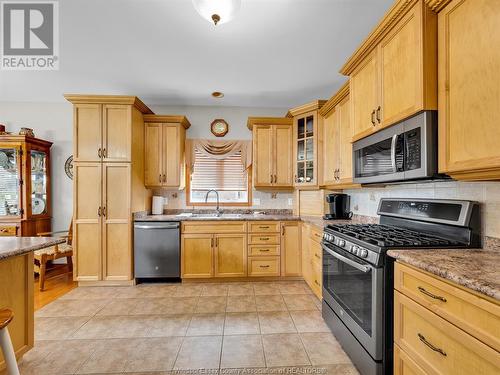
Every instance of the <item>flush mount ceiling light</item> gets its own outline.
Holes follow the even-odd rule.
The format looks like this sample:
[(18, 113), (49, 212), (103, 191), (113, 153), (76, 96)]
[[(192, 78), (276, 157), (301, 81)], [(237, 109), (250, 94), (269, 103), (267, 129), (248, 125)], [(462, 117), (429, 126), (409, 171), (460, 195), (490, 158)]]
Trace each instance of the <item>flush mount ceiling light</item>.
[(221, 92), (216, 91), (211, 94), (213, 96), (211, 97), (218, 98), (223, 98), (224, 96), (225, 95)]
[(239, 10), (241, 5), (241, 0), (192, 0), (193, 5), (199, 14), (204, 18), (215, 25), (222, 24), (227, 22), (231, 20)]

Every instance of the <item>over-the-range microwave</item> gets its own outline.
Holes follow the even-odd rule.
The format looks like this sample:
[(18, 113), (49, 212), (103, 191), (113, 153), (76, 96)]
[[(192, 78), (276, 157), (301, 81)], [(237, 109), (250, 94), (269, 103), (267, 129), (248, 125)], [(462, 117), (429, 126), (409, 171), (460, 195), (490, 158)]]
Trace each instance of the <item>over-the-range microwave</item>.
[(440, 177), (437, 172), (437, 111), (423, 111), (416, 115), (367, 137), (353, 142), (353, 182), (361, 184), (382, 183), (426, 179)]

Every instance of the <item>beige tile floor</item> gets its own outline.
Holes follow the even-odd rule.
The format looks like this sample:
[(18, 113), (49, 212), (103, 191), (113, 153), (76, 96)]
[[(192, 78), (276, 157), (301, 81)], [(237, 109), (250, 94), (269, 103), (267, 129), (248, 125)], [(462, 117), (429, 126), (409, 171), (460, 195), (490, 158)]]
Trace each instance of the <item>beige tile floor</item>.
[[(250, 369), (245, 373), (278, 373), (276, 368), (293, 367), (304, 368), (312, 374), (357, 374), (356, 370), (322, 319), (320, 302), (303, 282), (248, 282), (242, 283), (185, 284), (151, 284), (132, 287), (78, 287), (35, 313), (35, 346), (20, 362), (21, 373), (33, 375), (58, 374), (131, 374), (198, 373), (206, 375), (220, 373), (237, 374), (226, 369)], [(213, 372), (198, 371), (213, 368)]]

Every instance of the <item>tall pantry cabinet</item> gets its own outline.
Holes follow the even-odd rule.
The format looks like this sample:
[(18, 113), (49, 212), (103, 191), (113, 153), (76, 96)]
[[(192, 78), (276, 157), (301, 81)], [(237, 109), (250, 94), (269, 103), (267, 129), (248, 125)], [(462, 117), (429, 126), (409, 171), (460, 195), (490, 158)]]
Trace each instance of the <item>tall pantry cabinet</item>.
[(132, 212), (147, 210), (148, 192), (144, 185), (144, 127), (143, 114), (152, 114), (151, 110), (136, 97), (121, 96), (64, 95), (74, 105), (73, 116), (74, 172), (73, 190), (74, 262), (74, 278), (82, 284), (126, 284), (132, 281)]

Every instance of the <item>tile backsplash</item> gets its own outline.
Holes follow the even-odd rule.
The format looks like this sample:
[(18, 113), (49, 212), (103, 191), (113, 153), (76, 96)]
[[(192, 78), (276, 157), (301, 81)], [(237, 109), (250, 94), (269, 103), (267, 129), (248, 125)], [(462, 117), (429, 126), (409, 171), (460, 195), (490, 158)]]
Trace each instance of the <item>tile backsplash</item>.
[(487, 236), (500, 238), (500, 182), (471, 182), (442, 181), (416, 184), (411, 184), (389, 185), (385, 187), (379, 187), (345, 190), (344, 193), (351, 195), (351, 210), (357, 215), (377, 216), (378, 205), (380, 198), (390, 197), (393, 198), (421, 198), (452, 199), (471, 200), (481, 202), (481, 209), (482, 229), (483, 235)]

